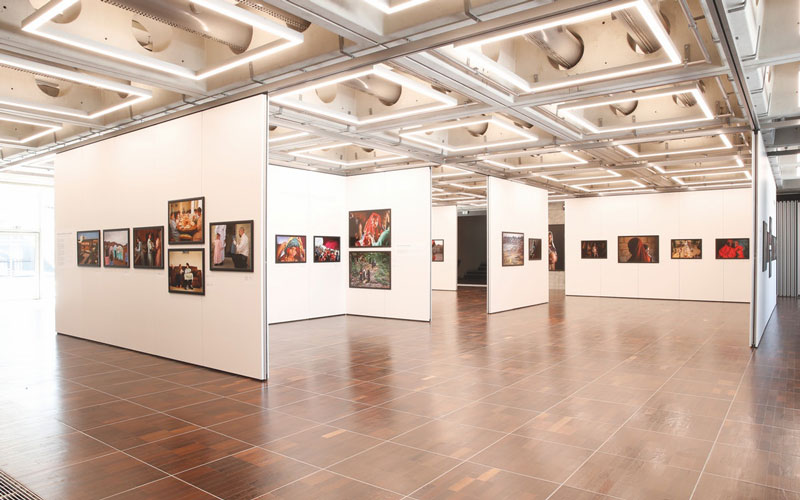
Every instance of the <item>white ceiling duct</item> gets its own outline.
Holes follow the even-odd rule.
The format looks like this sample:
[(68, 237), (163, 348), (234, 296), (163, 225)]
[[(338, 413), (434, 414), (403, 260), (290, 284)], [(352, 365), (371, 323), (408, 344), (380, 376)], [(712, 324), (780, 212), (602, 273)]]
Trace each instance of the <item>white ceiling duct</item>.
[(375, 97), (386, 106), (391, 106), (398, 102), (402, 93), (402, 86), (388, 80), (370, 75), (365, 76), (344, 81), (340, 85), (360, 91)]
[[(631, 8), (619, 11), (616, 16), (626, 24), (628, 29), (628, 41), (631, 48), (638, 53), (643, 54), (651, 54), (661, 49), (661, 45), (646, 21), (642, 16), (640, 10)], [(653, 9), (657, 12), (666, 32), (670, 33), (670, 25), (668, 20), (659, 10), (656, 2), (651, 2)]]
[(488, 131), (489, 121), (483, 121), (473, 124), (469, 125), (465, 127), (468, 133), (474, 137), (478, 137), (482, 136)]
[(611, 104), (610, 107), (614, 113), (626, 116), (631, 114), (637, 108), (638, 104), (638, 100), (632, 100), (616, 103)]
[(583, 41), (574, 33), (568, 29), (562, 26), (558, 26), (532, 32), (524, 35), (525, 40), (535, 45), (543, 50), (551, 62), (560, 69), (569, 69), (575, 66), (581, 60), (584, 50)]

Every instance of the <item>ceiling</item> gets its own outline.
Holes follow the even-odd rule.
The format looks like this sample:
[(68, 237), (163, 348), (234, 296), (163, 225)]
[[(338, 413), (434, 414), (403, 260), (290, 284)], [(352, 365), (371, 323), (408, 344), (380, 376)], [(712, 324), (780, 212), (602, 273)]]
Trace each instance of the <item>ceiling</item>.
[(415, 167), (433, 167), (434, 203), (480, 208), (485, 202), (485, 175), (497, 176), (548, 189), (552, 201), (573, 197), (745, 187), (750, 185), (751, 129), (763, 130), (781, 191), (800, 190), (800, 106), (797, 99), (800, 64), (800, 4), (779, 0), (612, 0), (596, 1), (494, 0), (18, 0), (0, 5), (0, 181), (52, 183), (53, 153), (266, 91), (270, 97), (270, 163), (346, 175)]

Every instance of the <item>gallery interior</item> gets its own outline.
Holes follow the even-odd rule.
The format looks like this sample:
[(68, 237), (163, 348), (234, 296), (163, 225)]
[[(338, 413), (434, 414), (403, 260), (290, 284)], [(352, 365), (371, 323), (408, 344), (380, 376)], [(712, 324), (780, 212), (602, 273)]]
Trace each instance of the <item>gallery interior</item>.
[(7, 0), (0, 3), (0, 499), (409, 499), (603, 500), (800, 498), (800, 2), (784, 0)]

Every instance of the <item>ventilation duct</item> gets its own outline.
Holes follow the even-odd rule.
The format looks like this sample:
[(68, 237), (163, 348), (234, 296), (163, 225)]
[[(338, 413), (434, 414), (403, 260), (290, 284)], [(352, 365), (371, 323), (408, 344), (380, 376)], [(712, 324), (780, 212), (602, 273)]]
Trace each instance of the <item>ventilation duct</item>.
[(638, 104), (638, 100), (632, 100), (623, 102), (611, 104), (610, 107), (615, 114), (619, 114), (625, 116), (630, 115), (637, 108)]
[(552, 63), (561, 69), (570, 69), (576, 65), (581, 59), (584, 51), (584, 46), (582, 41), (578, 36), (568, 29), (559, 26), (529, 33), (524, 35), (525, 40), (542, 49)]
[[(655, 36), (649, 28), (647, 23), (637, 9), (630, 8), (619, 11), (616, 16), (626, 24), (628, 31), (628, 42), (635, 51), (642, 54), (650, 54), (654, 53), (660, 49), (661, 45)], [(654, 5), (654, 8), (658, 14), (667, 33), (670, 31), (669, 23), (666, 17)]]
[(344, 86), (359, 91), (363, 92), (376, 98), (386, 106), (391, 106), (398, 102), (402, 93), (402, 86), (381, 78), (369, 75), (367, 76), (345, 81), (340, 84)]
[(469, 134), (475, 137), (479, 137), (484, 135), (488, 131), (489, 122), (487, 121), (485, 122), (478, 123), (471, 125), (467, 125), (466, 129)]
[(165, 24), (221, 43), (228, 46), (236, 53), (244, 52), (251, 43), (253, 32), (252, 27), (216, 13), (197, 6), (188, 0), (101, 0), (104, 2), (145, 17)]
[(277, 20), (284, 23), (286, 26), (299, 32), (303, 32), (309, 28), (311, 24), (310, 22), (270, 5), (268, 5), (259, 0), (239, 0), (238, 4), (243, 5), (264, 13)]

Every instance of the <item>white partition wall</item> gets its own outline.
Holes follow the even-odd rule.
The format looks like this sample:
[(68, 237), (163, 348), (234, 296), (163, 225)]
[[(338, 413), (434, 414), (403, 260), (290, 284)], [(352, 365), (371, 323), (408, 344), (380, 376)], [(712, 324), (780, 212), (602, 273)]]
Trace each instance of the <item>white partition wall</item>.
[[(549, 301), (549, 290), (546, 252), (542, 252), (542, 260), (528, 260), (528, 238), (539, 238), (546, 245), (548, 229), (548, 196), (546, 191), (526, 185), (492, 177), (488, 177), (487, 191), (488, 243), (487, 257), (488, 261), (488, 312), (493, 313), (545, 303)], [(511, 232), (524, 233), (524, 262), (522, 266), (502, 266), (502, 232)]]
[[(751, 259), (755, 240), (752, 236), (752, 189), (741, 189), (587, 198), (566, 200), (565, 216), (566, 276), (566, 295), (749, 302), (751, 289), (751, 260), (718, 260), (715, 257), (715, 238), (751, 238)], [(646, 264), (618, 263), (618, 236), (659, 235), (659, 262)], [(702, 239), (702, 260), (671, 260), (670, 239)], [(607, 240), (607, 259), (580, 259), (581, 240)]]
[(439, 290), (456, 291), (458, 274), (458, 233), (457, 206), (432, 207), (432, 239), (439, 239), (444, 240), (444, 260), (440, 262), (432, 262), (432, 289)]
[(754, 157), (755, 201), (755, 228), (756, 236), (753, 240), (755, 248), (752, 255), (756, 256), (753, 267), (755, 279), (755, 300), (752, 306), (751, 315), (753, 319), (751, 344), (758, 346), (768, 322), (777, 303), (777, 262), (772, 262), (772, 272), (763, 269), (762, 263), (763, 235), (763, 228), (762, 223), (766, 222), (768, 226), (772, 222), (772, 235), (777, 233), (777, 212), (776, 185), (765, 147), (762, 134), (759, 132), (754, 143), (757, 153)]
[[(270, 323), (290, 321), (342, 314), (346, 313), (347, 259), (347, 238), (346, 177), (270, 165), (267, 174), (267, 248), (268, 310)], [(307, 264), (275, 263), (275, 234), (307, 236)], [(341, 261), (337, 263), (313, 263), (313, 240), (314, 236), (340, 236), (342, 246)]]
[(391, 251), (391, 269), (392, 277), (391, 290), (380, 290), (348, 288), (345, 282), (348, 314), (426, 321), (431, 321), (431, 186), (430, 168), (411, 169), (354, 176), (346, 178), (347, 210), (341, 215), (346, 221), (347, 211), (391, 208), (391, 248), (383, 251)]
[[(58, 332), (261, 379), (266, 378), (266, 327), (263, 270), (263, 217), (264, 213), (267, 121), (266, 97), (257, 96), (59, 154), (56, 159), (55, 222), (57, 242), (56, 265), (56, 327)], [(76, 231), (160, 225), (167, 226), (167, 201), (198, 196), (205, 196), (204, 219), (206, 234), (209, 222), (254, 219), (254, 273), (208, 271), (209, 248), (208, 233), (204, 245), (183, 245), (179, 248), (205, 248), (206, 296), (198, 296), (168, 293), (167, 270), (119, 269), (77, 267)]]

